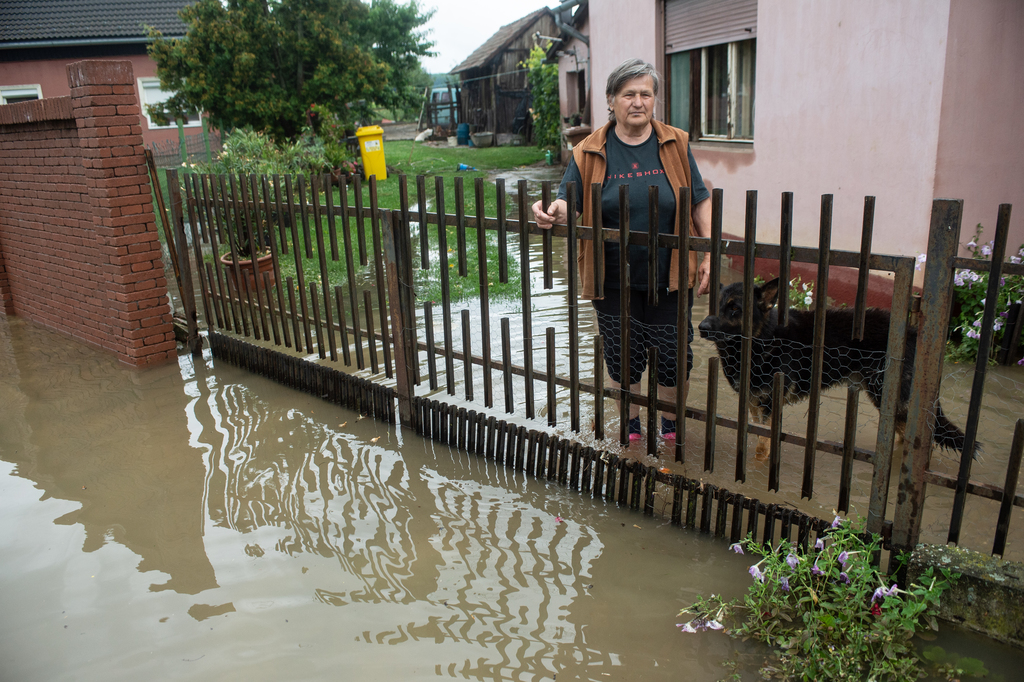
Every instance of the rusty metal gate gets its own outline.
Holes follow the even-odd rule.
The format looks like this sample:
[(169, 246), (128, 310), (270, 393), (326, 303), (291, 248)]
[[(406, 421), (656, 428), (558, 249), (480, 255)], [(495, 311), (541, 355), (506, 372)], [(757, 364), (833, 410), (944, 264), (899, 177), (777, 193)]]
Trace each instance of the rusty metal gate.
[[(744, 240), (722, 241), (722, 189), (712, 192), (712, 238), (688, 237), (689, 210), (683, 210), (682, 237), (646, 231), (567, 225), (544, 231), (527, 221), (529, 186), (521, 180), (508, 197), (503, 179), (491, 185), (477, 177), (472, 188), (475, 210), (467, 214), (463, 179), (435, 179), (432, 197), (422, 176), (416, 178), (413, 198), (405, 175), (398, 177), (399, 209), (380, 209), (375, 179), (312, 177), (205, 176), (168, 171), (175, 253), (182, 268), (182, 299), (198, 301), (214, 355), (336, 402), (415, 429), (420, 434), (572, 488), (738, 541), (746, 532), (807, 542), (830, 521), (777, 503), (769, 503), (627, 457), (604, 433), (606, 399), (620, 402), (618, 441), (624, 444), (630, 403), (647, 409), (647, 455), (657, 455), (656, 420), (659, 410), (684, 414), (670, 458), (686, 462), (686, 429), (703, 429), (702, 470), (712, 473), (730, 458), (735, 482), (747, 482), (749, 434), (770, 438), (766, 488), (779, 492), (782, 443), (804, 449), (800, 498), (814, 499), (818, 453), (834, 454), (841, 462), (837, 510), (848, 511), (852, 492), (868, 497), (867, 528), (884, 536), (887, 549), (907, 550), (920, 538), (926, 483), (955, 491), (948, 540), (958, 542), (967, 494), (1000, 502), (992, 553), (1004, 554), (1013, 506), (1024, 507), (1016, 488), (1024, 437), (1024, 420), (1017, 420), (1003, 486), (971, 481), (972, 458), (963, 456), (956, 476), (930, 468), (935, 412), (941, 379), (954, 273), (959, 269), (990, 270), (990, 287), (997, 287), (1001, 274), (1024, 275), (1024, 265), (1003, 263), (1011, 208), (1001, 206), (992, 263), (958, 257), (961, 201), (934, 201), (922, 297), (913, 296), (914, 258), (871, 254), (874, 197), (866, 197), (860, 253), (831, 249), (832, 195), (822, 196), (818, 248), (792, 246), (793, 195), (783, 193), (779, 244), (757, 243), (757, 192), (748, 192)], [(805, 433), (784, 431), (782, 399), (776, 399), (770, 427), (749, 422), (745, 403), (750, 382), (740, 383), (736, 418), (719, 413), (719, 359), (708, 358), (704, 404), (659, 401), (654, 375), (640, 393), (605, 388), (600, 336), (582, 340), (576, 259), (578, 240), (592, 240), (599, 255), (607, 242), (712, 252), (712, 288), (717, 291), (722, 255), (742, 257), (745, 292), (754, 288), (754, 257), (778, 262), (780, 318), (784, 320), (791, 263), (817, 263), (817, 301), (826, 301), (830, 266), (856, 267), (859, 274), (854, 336), (863, 331), (869, 271), (892, 272), (895, 286), (875, 449), (856, 447), (858, 388), (849, 388), (842, 441), (826, 441), (819, 434), (825, 305), (816, 306), (811, 389)], [(897, 481), (891, 481), (899, 386), (910, 315), (920, 316), (903, 455)], [(996, 298), (989, 295), (966, 429), (969, 453), (976, 439)], [(533, 296), (566, 294), (556, 323), (535, 334)], [(492, 287), (514, 287), (518, 277), (517, 305), (498, 314), (500, 349), (493, 345)], [(479, 311), (453, 311), (452, 282), (470, 288)], [(268, 265), (247, 275), (235, 247), (250, 243)], [(857, 489), (852, 470), (855, 460), (871, 468), (869, 490)], [(743, 377), (751, 364), (751, 319), (744, 319)], [(564, 284), (555, 285), (554, 252), (564, 254)], [(722, 448), (719, 427), (735, 430), (735, 448)], [(199, 311), (188, 314), (191, 339), (198, 339)], [(424, 272), (440, 300), (425, 300)], [(687, 258), (681, 258), (680, 290), (688, 283)], [(446, 212), (445, 196), (454, 189), (455, 213)], [(484, 217), (489, 193), (497, 207), (493, 218)], [(624, 348), (631, 342), (628, 319), (622, 319)], [(679, 334), (678, 357), (686, 357), (686, 334)], [(682, 188), (679, 206), (689, 207), (688, 189)], [(540, 194), (549, 201), (551, 185), (543, 182)], [(604, 275), (598, 267), (595, 284), (600, 292)], [(593, 416), (591, 428), (584, 428), (584, 411)], [(193, 296), (191, 267), (200, 290)], [(594, 348), (588, 367), (579, 360)]]

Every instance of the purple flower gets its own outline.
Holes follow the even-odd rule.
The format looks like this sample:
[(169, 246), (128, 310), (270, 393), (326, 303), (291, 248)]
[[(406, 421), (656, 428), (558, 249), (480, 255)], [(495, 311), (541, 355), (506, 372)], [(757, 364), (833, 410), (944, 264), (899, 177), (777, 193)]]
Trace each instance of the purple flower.
[(681, 628), (681, 631), (685, 633), (694, 633), (698, 631), (693, 627), (693, 620), (684, 624), (677, 624), (677, 627)]
[(839, 576), (841, 582), (845, 584), (849, 584), (851, 582), (846, 572), (841, 572)]
[(742, 547), (739, 543), (735, 543), (733, 544), (728, 548), (738, 554), (744, 554), (744, 552)]
[(764, 574), (760, 570), (758, 565), (752, 565), (748, 571), (753, 578), (757, 581), (763, 583), (764, 579)]
[(824, 575), (824, 573), (818, 566), (818, 560), (816, 559), (811, 571), (813, 575)]
[(780, 585), (782, 590), (786, 592), (790, 592), (789, 578), (785, 576), (780, 577)]
[(815, 544), (815, 549), (820, 551), (824, 549), (824, 538), (818, 538), (818, 539)]
[(786, 558), (786, 562), (790, 567), (791, 569), (795, 569), (799, 562), (799, 558), (794, 554), (790, 553)]
[(723, 630), (723, 625), (719, 622), (715, 620), (711, 619), (706, 621), (705, 625), (705, 629), (716, 630)]
[(883, 586), (876, 589), (872, 597), (872, 603), (887, 597), (895, 596), (898, 591), (897, 584), (893, 583), (890, 588), (887, 589)]
[(848, 552), (843, 550), (838, 557), (838, 561), (844, 568), (848, 560)]
[(833, 529), (837, 528), (841, 525), (842, 521), (841, 517), (838, 515), (836, 515), (831, 525)]

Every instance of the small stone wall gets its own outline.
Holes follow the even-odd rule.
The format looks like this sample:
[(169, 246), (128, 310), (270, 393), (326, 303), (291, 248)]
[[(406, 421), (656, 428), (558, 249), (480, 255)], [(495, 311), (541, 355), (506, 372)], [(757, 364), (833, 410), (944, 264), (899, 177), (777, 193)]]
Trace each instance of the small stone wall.
[(141, 367), (167, 362), (177, 356), (143, 145), (140, 113), (130, 61), (91, 60), (67, 65), (71, 96), (0, 106), (0, 312), (6, 315), (20, 315), (114, 353), (126, 364)]
[(1004, 560), (957, 547), (930, 545), (919, 545), (912, 555), (908, 568), (908, 582), (920, 582), (920, 575), (929, 567), (944, 568), (961, 574), (960, 578), (943, 597), (940, 607), (940, 617), (997, 640), (1024, 649), (1024, 564)]

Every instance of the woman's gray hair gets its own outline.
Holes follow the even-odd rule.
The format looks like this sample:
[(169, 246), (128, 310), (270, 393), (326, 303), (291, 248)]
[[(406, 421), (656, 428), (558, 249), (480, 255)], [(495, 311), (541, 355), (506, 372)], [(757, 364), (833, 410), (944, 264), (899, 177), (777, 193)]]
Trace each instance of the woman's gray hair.
[[(632, 58), (623, 62), (609, 74), (606, 87), (606, 96), (611, 99), (624, 87), (626, 83), (634, 79), (646, 76), (650, 76), (653, 82), (653, 88), (655, 96), (659, 93), (660, 75), (653, 65), (638, 58)], [(610, 107), (609, 112), (609, 121), (616, 122), (614, 112)]]

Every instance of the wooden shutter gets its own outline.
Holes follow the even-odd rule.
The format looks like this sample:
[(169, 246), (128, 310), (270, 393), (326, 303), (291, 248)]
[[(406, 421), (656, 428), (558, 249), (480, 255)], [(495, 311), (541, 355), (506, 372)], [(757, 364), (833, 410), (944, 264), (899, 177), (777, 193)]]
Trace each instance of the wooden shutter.
[(666, 0), (665, 19), (665, 41), (667, 54), (713, 45), (738, 41), (756, 37), (757, 11), (757, 0)]

